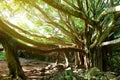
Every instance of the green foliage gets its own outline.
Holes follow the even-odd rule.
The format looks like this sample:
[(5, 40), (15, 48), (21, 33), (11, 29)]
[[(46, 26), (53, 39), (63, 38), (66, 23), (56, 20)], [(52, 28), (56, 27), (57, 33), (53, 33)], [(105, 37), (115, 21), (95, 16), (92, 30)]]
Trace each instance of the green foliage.
[(112, 79), (116, 80), (115, 74), (114, 76), (112, 73), (108, 72), (100, 72), (100, 70), (98, 68), (94, 67), (95, 68), (91, 68), (91, 69), (87, 71), (83, 70), (81, 70), (78, 72), (79, 76), (83, 77), (84, 79), (82, 80), (114, 80)]
[(47, 57), (45, 57), (45, 61), (48, 62), (49, 60), (49, 58)]
[[(101, 71), (97, 68), (95, 67), (93, 68), (89, 69), (91, 70), (86, 71), (84, 75), (82, 77), (86, 80), (116, 80), (115, 74), (114, 76), (111, 72), (99, 72)], [(79, 74), (81, 74), (80, 72)]]
[(94, 67), (95, 68), (90, 69), (87, 74), (86, 77), (93, 76), (95, 76), (99, 74), (100, 70), (98, 68)]
[(66, 70), (62, 72), (57, 74), (57, 77), (55, 77), (49, 80), (78, 80), (79, 76), (71, 70)]
[(78, 75), (74, 73), (73, 72), (72, 70), (69, 70), (65, 71), (62, 77), (58, 79), (61, 80), (77, 80)]
[(120, 78), (118, 77), (117, 77), (110, 72), (100, 72), (100, 70), (95, 67), (96, 68), (91, 68), (90, 70), (86, 70), (82, 69), (78, 70), (78, 72), (74, 72), (73, 70), (67, 70), (60, 72), (58, 72), (52, 76), (54, 77), (49, 80), (120, 80), (116, 78)]
[[(107, 66), (108, 65), (110, 70), (118, 73), (119, 75), (120, 73), (120, 66), (119, 68), (120, 64), (120, 53), (118, 52), (113, 52), (110, 58), (107, 62)], [(116, 49), (116, 51), (119, 51), (120, 49), (118, 49), (120, 48)]]
[(5, 54), (2, 52), (0, 52), (0, 59), (4, 59), (5, 58)]

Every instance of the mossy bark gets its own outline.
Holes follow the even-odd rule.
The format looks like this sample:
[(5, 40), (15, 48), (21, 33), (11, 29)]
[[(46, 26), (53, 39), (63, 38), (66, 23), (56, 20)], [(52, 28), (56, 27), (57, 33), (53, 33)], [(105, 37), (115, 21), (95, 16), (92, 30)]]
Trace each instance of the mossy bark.
[(17, 50), (15, 44), (16, 46), (16, 44), (12, 38), (8, 37), (7, 38), (3, 38), (3, 40), (1, 40), (1, 42), (4, 48), (6, 54), (6, 58), (9, 70), (9, 72), (11, 79), (17, 79), (21, 78), (22, 80), (26, 80), (26, 76), (25, 76), (21, 66), (20, 63), (17, 53)]
[(91, 54), (92, 61), (90, 62), (92, 62), (92, 66), (90, 67), (96, 67), (102, 71), (103, 71), (103, 58), (102, 51), (101, 47), (96, 47), (92, 49), (91, 48), (91, 52), (92, 56)]

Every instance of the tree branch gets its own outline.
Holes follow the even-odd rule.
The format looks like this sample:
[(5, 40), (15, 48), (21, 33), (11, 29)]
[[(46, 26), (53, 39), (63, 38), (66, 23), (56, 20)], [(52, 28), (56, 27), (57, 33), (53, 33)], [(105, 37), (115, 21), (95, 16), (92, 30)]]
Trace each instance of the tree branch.
[(55, 0), (43, 0), (44, 2), (59, 10), (70, 15), (74, 16), (78, 18), (80, 18), (86, 22), (87, 24), (94, 25), (94, 21), (88, 19), (84, 16), (83, 12), (75, 10), (65, 5), (60, 3)]
[(119, 45), (120, 43), (120, 39), (115, 39), (115, 40), (103, 42), (101, 45), (101, 46), (105, 46), (114, 45)]
[(67, 4), (74, 8), (74, 9), (79, 10), (79, 8), (77, 7), (72, 3), (68, 0), (64, 0)]
[(85, 51), (85, 50), (78, 48), (70, 47), (60, 48), (56, 48), (45, 50), (41, 50), (41, 49), (36, 47), (30, 46), (23, 44), (19, 43), (17, 46), (17, 49), (20, 50), (25, 50), (29, 52), (33, 52), (38, 55), (48, 55), (46, 56), (56, 54), (51, 52), (67, 52), (65, 51), (70, 52), (79, 52), (83, 54), (87, 53)]
[(51, 44), (39, 43), (41, 42), (34, 41), (30, 39), (25, 37), (26, 36), (23, 36), (20, 34), (16, 32), (16, 31), (9, 27), (9, 25), (5, 24), (0, 18), (0, 30), (4, 32), (13, 37), (28, 43), (32, 45), (36, 46), (42, 49), (46, 49), (58, 47), (58, 46)]
[(48, 21), (47, 23), (52, 24), (52, 25), (60, 30), (66, 35), (70, 37), (71, 37), (71, 33), (68, 31), (61, 25), (52, 20), (48, 15), (41, 7), (36, 4), (34, 4), (30, 3), (30, 4), (40, 11), (43, 15)]
[(47, 37), (42, 35), (31, 33), (13, 24), (7, 21), (5, 21), (5, 22), (16, 30), (17, 30), (25, 34), (26, 35), (28, 35), (32, 37), (43, 38), (45, 39), (53, 42), (61, 45), (72, 45), (72, 44), (63, 40), (58, 37)]
[(120, 5), (117, 6), (105, 9), (100, 15), (97, 20), (98, 22), (102, 20), (107, 14), (115, 12), (120, 12)]
[(84, 9), (83, 8), (83, 5), (81, 0), (77, 0), (77, 3), (80, 10)]
[(102, 34), (99, 40), (98, 44), (101, 44), (104, 40), (109, 34), (111, 30), (112, 30), (114, 26), (114, 22), (115, 22), (113, 17), (112, 15), (111, 20), (108, 24), (107, 26), (106, 24), (107, 28), (102, 32)]

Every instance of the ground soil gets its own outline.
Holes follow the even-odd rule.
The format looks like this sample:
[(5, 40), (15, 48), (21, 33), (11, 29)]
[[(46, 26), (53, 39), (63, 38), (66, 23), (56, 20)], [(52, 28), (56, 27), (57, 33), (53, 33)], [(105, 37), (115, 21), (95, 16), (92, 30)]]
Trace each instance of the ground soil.
[[(42, 60), (42, 62), (37, 60), (28, 59), (20, 58), (20, 60), (21, 64), (26, 76), (28, 77), (28, 80), (43, 80), (43, 78), (51, 77), (50, 76), (53, 71), (55, 71), (55, 68), (54, 70), (50, 68), (53, 67), (54, 63), (47, 62), (43, 62)], [(4, 77), (8, 75), (9, 71), (7, 65), (6, 60), (0, 60), (0, 80)]]

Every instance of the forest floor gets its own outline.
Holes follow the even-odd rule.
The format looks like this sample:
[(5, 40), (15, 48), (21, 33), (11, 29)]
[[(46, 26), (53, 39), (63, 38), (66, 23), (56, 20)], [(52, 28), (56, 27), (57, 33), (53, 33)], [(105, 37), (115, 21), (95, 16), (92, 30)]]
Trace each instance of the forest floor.
[[(95, 68), (92, 68), (92, 69), (88, 71), (84, 71), (84, 69), (75, 69), (72, 65), (74, 64), (70, 64), (71, 67), (69, 67), (65, 68), (64, 64), (59, 64), (55, 66), (55, 63), (49, 62), (39, 61), (41, 60), (30, 59), (20, 58), (20, 61), (25, 74), (27, 76), (27, 80), (58, 80), (58, 76), (59, 77), (64, 74), (62, 73), (67, 70), (69, 71), (72, 67), (72, 71), (73, 70), (77, 72), (80, 70), (81, 70), (79, 74), (79, 78), (78, 76), (76, 79), (71, 79), (73, 80), (120, 80), (120, 75), (119, 75), (116, 77), (114, 73), (108, 72), (99, 72), (99, 70)], [(8, 76), (9, 71), (7, 65), (6, 60), (2, 59), (0, 59), (0, 80), (11, 80)], [(77, 75), (72, 75), (72, 78), (76, 78), (74, 77)], [(83, 76), (88, 76), (89, 79), (85, 79), (87, 78)], [(68, 74), (67, 76), (65, 77), (69, 78)], [(65, 79), (66, 80), (72, 80), (70, 79)], [(70, 75), (71, 75), (71, 71), (69, 74)], [(60, 79), (60, 80), (64, 80), (64, 79)], [(94, 76), (91, 76), (92, 75)], [(96, 79), (93, 79), (94, 78)], [(104, 78), (106, 79), (103, 79)]]
[[(53, 67), (55, 63), (45, 62), (41, 62), (37, 60), (28, 59), (20, 58), (20, 61), (23, 69), (25, 73), (25, 75), (29, 78), (26, 80), (49, 80), (51, 74), (55, 72), (56, 71), (55, 67), (53, 70)], [(4, 60), (0, 60), (0, 80), (4, 78), (6, 77), (4, 76), (7, 76), (9, 72), (6, 61)], [(6, 78), (5, 80), (7, 80)]]

